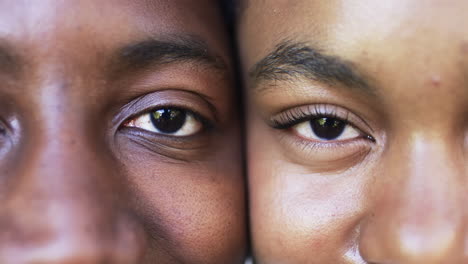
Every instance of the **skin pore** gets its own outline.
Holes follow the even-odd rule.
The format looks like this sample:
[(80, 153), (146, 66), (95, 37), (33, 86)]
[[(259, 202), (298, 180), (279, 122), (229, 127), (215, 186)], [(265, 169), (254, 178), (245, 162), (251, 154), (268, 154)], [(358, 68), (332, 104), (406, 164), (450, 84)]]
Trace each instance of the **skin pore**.
[(29, 263), (127, 263), (214, 263), (242, 263), (245, 255), (246, 238), (244, 196), (244, 183), (241, 164), (239, 127), (227, 38), (217, 1), (153, 0), (6, 1), (0, 1), (0, 161), (2, 206), (0, 210), (0, 263), (24, 264)]
[(238, 36), (247, 100), (247, 140), (249, 192), (253, 253), (257, 263), (316, 263), (320, 264), (357, 263), (390, 264), (441, 263), (468, 263), (467, 204), (468, 80), (468, 2), (460, 0), (443, 1), (433, 0), (424, 2), (403, 0), (375, 1), (332, 0), (326, 1), (246, 0), (241, 3), (238, 26)]

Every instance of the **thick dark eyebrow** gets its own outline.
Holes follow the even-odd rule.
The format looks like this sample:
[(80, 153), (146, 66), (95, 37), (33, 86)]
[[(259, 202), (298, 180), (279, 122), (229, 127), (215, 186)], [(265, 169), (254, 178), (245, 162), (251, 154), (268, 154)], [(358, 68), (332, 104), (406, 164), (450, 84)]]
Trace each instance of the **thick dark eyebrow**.
[(222, 71), (227, 71), (227, 64), (221, 57), (213, 53), (205, 42), (194, 36), (178, 36), (165, 40), (147, 39), (139, 42), (130, 44), (118, 50), (112, 61), (112, 67), (118, 67), (116, 71), (120, 73), (123, 70), (139, 70), (154, 65), (158, 65), (174, 63), (196, 63), (209, 68)]
[(303, 43), (295, 43), (291, 41), (285, 41), (276, 46), (275, 50), (254, 65), (253, 69), (248, 73), (254, 90), (265, 90), (269, 87), (259, 88), (258, 84), (263, 81), (282, 80), (289, 80), (297, 78), (306, 78), (315, 81), (333, 85), (340, 84), (350, 88), (356, 88), (370, 94), (374, 94), (374, 90), (362, 75), (358, 72), (353, 64), (338, 57), (326, 55), (311, 47)]

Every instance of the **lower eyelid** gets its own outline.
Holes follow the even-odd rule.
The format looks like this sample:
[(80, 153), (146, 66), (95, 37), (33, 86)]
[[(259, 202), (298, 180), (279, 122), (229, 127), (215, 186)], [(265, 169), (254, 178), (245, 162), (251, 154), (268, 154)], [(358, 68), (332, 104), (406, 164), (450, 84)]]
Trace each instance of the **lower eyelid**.
[[(185, 112), (186, 118), (182, 127), (177, 132), (171, 133), (165, 133), (157, 128), (155, 126), (151, 120), (151, 111), (136, 116), (130, 119), (123, 124), (124, 127), (132, 127), (140, 129), (149, 131), (153, 133), (160, 134), (164, 134), (169, 136), (178, 137), (185, 137), (190, 136), (196, 134), (205, 129), (207, 129), (210, 124), (198, 115), (188, 110), (182, 109)], [(173, 108), (171, 107), (161, 107), (164, 108)], [(176, 107), (174, 108), (181, 109), (177, 107)]]
[(283, 131), (275, 130), (277, 135), (279, 144), (283, 149), (282, 153), (294, 163), (301, 164), (314, 170), (322, 172), (339, 170), (348, 168), (358, 163), (364, 159), (372, 149), (372, 143), (364, 138), (360, 138), (335, 142), (315, 141), (307, 140)]
[[(343, 131), (338, 137), (338, 138), (345, 137), (345, 139), (333, 139), (329, 140), (323, 139), (316, 135), (314, 129), (311, 127), (310, 122), (312, 121), (306, 121), (296, 125), (291, 128), (297, 134), (301, 137), (304, 137), (319, 141), (324, 141), (333, 142), (340, 141), (357, 138), (363, 134), (359, 129), (349, 124), (345, 124), (345, 127)], [(309, 137), (305, 136), (305, 134), (310, 134)], [(343, 135), (348, 134), (347, 137)]]
[[(365, 136), (360, 137), (356, 137), (348, 139), (340, 140), (323, 140), (307, 139), (295, 134), (295, 131), (291, 131), (287, 133), (290, 134), (283, 137), (293, 137), (289, 140), (295, 140), (300, 141), (300, 144), (305, 145), (309, 145), (309, 147), (318, 148), (329, 149), (333, 149), (344, 148), (354, 144), (359, 143), (358, 145), (365, 144), (369, 144), (373, 143), (368, 140)], [(297, 139), (292, 139), (295, 138)]]

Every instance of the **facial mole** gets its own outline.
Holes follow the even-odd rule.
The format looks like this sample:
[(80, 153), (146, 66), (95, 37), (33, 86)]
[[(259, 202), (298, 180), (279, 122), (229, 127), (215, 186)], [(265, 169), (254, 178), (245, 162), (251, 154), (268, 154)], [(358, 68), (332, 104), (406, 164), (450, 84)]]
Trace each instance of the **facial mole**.
[(438, 87), (440, 86), (441, 82), (441, 77), (438, 75), (433, 75), (431, 78), (431, 82), (433, 86)]

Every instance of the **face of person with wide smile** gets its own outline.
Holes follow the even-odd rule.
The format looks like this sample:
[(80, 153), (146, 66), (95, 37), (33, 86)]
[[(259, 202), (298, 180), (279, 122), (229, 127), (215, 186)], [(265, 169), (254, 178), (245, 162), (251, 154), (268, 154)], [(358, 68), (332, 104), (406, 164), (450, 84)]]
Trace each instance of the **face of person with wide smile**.
[(240, 6), (238, 35), (247, 99), (248, 171), (253, 253), (258, 263), (334, 263), (408, 264), (413, 263), (468, 263), (467, 251), (468, 155), (468, 15), (468, 2), (460, 0), (448, 1), (410, 1), (406, 0), (372, 1), (335, 0), (327, 1), (245, 0)]
[(239, 128), (229, 51), (220, 10), (216, 1), (154, 0), (5, 1), (0, 1), (0, 161), (2, 206), (0, 210), (0, 263), (20, 264), (27, 263), (138, 263), (242, 263), (245, 253), (246, 235), (244, 207), (244, 187), (239, 146)]

